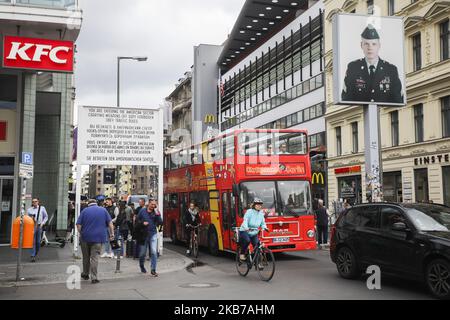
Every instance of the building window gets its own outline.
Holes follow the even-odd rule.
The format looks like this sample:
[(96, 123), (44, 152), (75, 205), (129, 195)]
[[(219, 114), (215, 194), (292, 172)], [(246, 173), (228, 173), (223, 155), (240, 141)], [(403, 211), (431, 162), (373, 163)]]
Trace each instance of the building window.
[(342, 154), (342, 144), (341, 131), (341, 127), (336, 127), (336, 150), (337, 156), (341, 156)]
[(412, 35), (413, 49), (413, 55), (414, 71), (417, 71), (421, 69), (421, 36), (420, 32), (413, 36)]
[(428, 173), (426, 168), (422, 169), (418, 169), (414, 170), (415, 186), (415, 197), (416, 197), (415, 201), (418, 202), (429, 202), (428, 180)]
[(354, 122), (351, 124), (352, 130), (352, 131), (353, 153), (357, 153), (359, 149), (358, 142), (358, 122)]
[(444, 60), (449, 59), (450, 55), (449, 53), (450, 51), (450, 34), (449, 25), (449, 21), (447, 18), (447, 20), (440, 24), (440, 32), (441, 52), (441, 60)]
[(399, 144), (399, 128), (398, 111), (393, 111), (395, 112), (391, 112), (391, 130), (392, 146), (398, 146)]
[(383, 173), (383, 193), (384, 201), (393, 202), (403, 202), (402, 185), (402, 175), (400, 170), (396, 172), (387, 172)]
[(424, 140), (424, 135), (423, 108), (423, 104), (419, 104), (414, 106), (414, 113), (415, 133), (415, 141), (418, 142), (423, 142)]
[(442, 118), (442, 123), (443, 137), (450, 137), (450, 96), (445, 96), (447, 97), (441, 98)]
[(367, 2), (367, 6), (368, 14), (373, 14), (374, 12), (374, 1), (372, 0), (368, 0)]
[(442, 168), (443, 182), (444, 202), (445, 205), (450, 206), (450, 166), (445, 166), (443, 167)]
[(394, 15), (395, 11), (395, 0), (388, 0), (388, 15), (390, 16)]

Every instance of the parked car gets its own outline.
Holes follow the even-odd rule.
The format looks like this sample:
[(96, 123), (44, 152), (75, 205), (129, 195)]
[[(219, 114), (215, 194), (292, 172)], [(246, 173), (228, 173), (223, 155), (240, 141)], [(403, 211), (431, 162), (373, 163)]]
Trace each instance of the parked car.
[(382, 274), (389, 274), (424, 282), (433, 296), (442, 299), (450, 299), (450, 208), (442, 205), (421, 203), (415, 204), (372, 203), (355, 206), (342, 213), (331, 229), (330, 255), (332, 261), (336, 264), (339, 274), (344, 278), (350, 279), (358, 277), (369, 265), (376, 265), (380, 267)]

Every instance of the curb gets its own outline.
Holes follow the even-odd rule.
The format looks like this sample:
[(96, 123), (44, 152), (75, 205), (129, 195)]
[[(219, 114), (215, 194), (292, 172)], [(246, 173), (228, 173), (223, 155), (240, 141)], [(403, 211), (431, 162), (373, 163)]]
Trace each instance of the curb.
[[(62, 279), (55, 280), (41, 279), (38, 281), (24, 281), (20, 282), (10, 281), (0, 281), (0, 288), (14, 288), (44, 285), (65, 284), (67, 279), (61, 280)], [(109, 272), (105, 273), (99, 272), (99, 279), (105, 281), (109, 280), (126, 279), (141, 277), (144, 276), (138, 271), (138, 266), (136, 266), (136, 272), (129, 272), (113, 273)], [(180, 271), (187, 268), (194, 263), (194, 261), (183, 255), (175, 251), (168, 249), (164, 248), (164, 250), (169, 251), (176, 256), (176, 258), (183, 261), (182, 266), (176, 267), (171, 267), (157, 272), (160, 274), (165, 274), (173, 272)], [(45, 278), (41, 275), (37, 275), (33, 277)]]

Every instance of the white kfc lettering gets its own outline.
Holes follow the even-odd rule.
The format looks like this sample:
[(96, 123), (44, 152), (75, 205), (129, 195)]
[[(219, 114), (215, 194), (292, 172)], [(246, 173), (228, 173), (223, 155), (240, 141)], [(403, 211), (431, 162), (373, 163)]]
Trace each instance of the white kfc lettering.
[[(12, 60), (17, 60), (18, 56), (19, 58), (25, 61), (41, 62), (43, 56), (48, 56), (51, 61), (57, 64), (67, 64), (67, 59), (61, 59), (57, 56), (59, 52), (64, 52), (68, 53), (71, 48), (64, 46), (53, 47), (50, 45), (34, 44), (26, 43), (21, 47), (22, 43), (18, 42), (12, 42), (12, 47), (7, 59)], [(32, 59), (28, 56), (27, 51), (35, 46), (36, 48), (34, 55)]]
[(34, 46), (34, 44), (25, 43), (25, 44), (21, 49), (20, 46), (23, 43), (17, 42), (12, 42), (12, 47), (9, 55), (7, 58), (7, 59), (12, 60), (17, 60), (17, 54), (23, 60), (27, 61), (31, 61), (31, 60), (26, 53), (27, 50)]

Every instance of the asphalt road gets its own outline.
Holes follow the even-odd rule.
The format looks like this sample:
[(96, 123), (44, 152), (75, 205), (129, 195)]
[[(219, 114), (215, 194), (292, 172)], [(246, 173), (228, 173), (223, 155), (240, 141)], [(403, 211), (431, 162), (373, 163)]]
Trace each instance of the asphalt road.
[[(338, 276), (335, 266), (330, 260), (328, 251), (324, 250), (277, 255), (276, 273), (271, 281), (267, 283), (260, 280), (253, 269), (246, 278), (239, 276), (235, 269), (234, 256), (226, 253), (217, 257), (209, 255), (205, 250), (201, 250), (196, 266), (183, 270), (161, 275), (157, 278), (144, 275), (129, 279), (107, 280), (95, 285), (83, 281), (80, 290), (69, 290), (63, 284), (12, 288), (0, 288), (0, 299), (79, 299), (83, 300), (100, 299), (133, 299), (208, 300), (236, 300), (245, 299), (268, 300), (315, 299), (374, 300), (385, 299), (389, 300), (402, 299), (431, 299), (423, 285), (413, 282), (389, 278), (381, 278), (381, 290), (368, 290), (364, 277), (358, 280), (345, 280)], [(166, 243), (165, 247), (184, 254), (185, 248)]]

